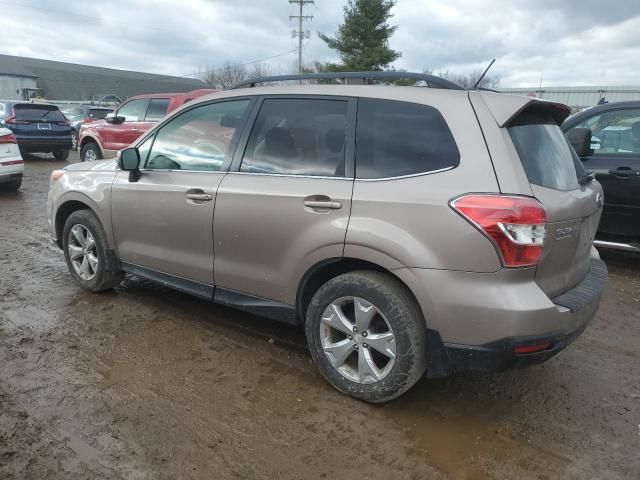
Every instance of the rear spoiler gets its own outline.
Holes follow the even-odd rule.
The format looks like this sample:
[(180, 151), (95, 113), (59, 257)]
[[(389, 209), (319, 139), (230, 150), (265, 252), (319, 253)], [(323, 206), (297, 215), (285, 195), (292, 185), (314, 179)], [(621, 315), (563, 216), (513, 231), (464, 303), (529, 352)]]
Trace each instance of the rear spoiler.
[(550, 115), (558, 125), (561, 125), (570, 114), (570, 108), (562, 103), (553, 102), (532, 97), (494, 93), (483, 91), (478, 94), (480, 95), (500, 127), (506, 127), (518, 117), (521, 113), (544, 113)]

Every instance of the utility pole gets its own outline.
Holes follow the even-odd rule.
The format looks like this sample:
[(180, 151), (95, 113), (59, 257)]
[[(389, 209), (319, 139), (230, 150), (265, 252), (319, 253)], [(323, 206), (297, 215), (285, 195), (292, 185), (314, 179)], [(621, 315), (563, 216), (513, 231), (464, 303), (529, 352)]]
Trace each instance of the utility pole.
[(289, 0), (289, 4), (297, 4), (299, 7), (299, 14), (289, 16), (290, 22), (293, 18), (298, 20), (298, 29), (292, 31), (292, 38), (298, 38), (298, 63), (299, 73), (302, 74), (303, 67), (302, 60), (302, 46), (303, 38), (310, 38), (310, 34), (309, 30), (303, 30), (303, 22), (313, 20), (313, 15), (303, 15), (303, 9), (306, 4), (314, 4), (314, 0)]

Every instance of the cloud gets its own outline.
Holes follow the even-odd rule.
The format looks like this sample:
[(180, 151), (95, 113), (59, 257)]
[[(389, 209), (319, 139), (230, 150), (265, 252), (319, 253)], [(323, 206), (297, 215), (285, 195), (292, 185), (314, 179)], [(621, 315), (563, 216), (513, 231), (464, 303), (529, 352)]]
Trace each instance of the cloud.
[[(450, 0), (446, 1), (400, 0), (394, 8), (393, 23), (399, 27), (389, 44), (403, 55), (393, 66), (414, 71), (426, 69), (465, 72), (484, 67), (493, 57), (497, 58), (493, 73), (501, 76), (503, 86), (531, 86), (543, 81), (543, 85), (618, 85), (639, 83), (639, 68), (631, 60), (640, 55), (640, 4), (635, 0), (620, 0), (603, 4), (601, 0), (514, 0), (507, 2), (500, 0)], [(290, 32), (295, 26), (288, 18), (297, 11), (285, 0), (126, 0), (66, 3), (31, 0), (0, 0), (0, 8), (3, 12), (3, 26), (0, 30), (0, 53), (184, 76), (222, 65), (225, 61), (243, 63), (293, 50), (297, 45)], [(343, 18), (344, 0), (318, 0), (315, 6), (306, 7), (306, 12), (315, 18), (304, 25), (313, 34), (305, 43), (305, 58), (309, 60), (336, 60), (337, 55), (316, 36), (317, 31), (334, 34)], [(292, 53), (268, 61), (275, 73), (287, 73), (294, 69), (296, 55)]]

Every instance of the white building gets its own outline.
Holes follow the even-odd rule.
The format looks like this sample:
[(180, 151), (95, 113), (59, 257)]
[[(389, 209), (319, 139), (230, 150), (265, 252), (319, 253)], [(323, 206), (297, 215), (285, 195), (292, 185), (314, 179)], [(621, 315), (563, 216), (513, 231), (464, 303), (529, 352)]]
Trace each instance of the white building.
[(574, 110), (580, 110), (597, 104), (603, 99), (608, 102), (614, 102), (634, 100), (640, 100), (640, 86), (598, 86), (596, 87), (547, 87), (539, 88), (535, 87), (525, 88), (500, 88), (500, 91), (504, 93), (537, 97), (566, 104)]

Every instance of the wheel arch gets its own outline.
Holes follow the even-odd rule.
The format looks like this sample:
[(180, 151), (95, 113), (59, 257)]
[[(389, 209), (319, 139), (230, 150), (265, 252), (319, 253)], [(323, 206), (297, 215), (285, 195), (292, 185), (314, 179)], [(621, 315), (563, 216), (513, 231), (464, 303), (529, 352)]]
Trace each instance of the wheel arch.
[(300, 318), (304, 323), (305, 313), (311, 299), (316, 291), (325, 283), (332, 278), (345, 273), (358, 270), (371, 270), (386, 273), (401, 283), (411, 295), (418, 305), (420, 305), (414, 293), (407, 283), (387, 268), (367, 260), (350, 257), (337, 257), (320, 261), (309, 268), (304, 274), (299, 283), (296, 298), (296, 309)]
[(79, 141), (77, 149), (81, 151), (84, 146), (91, 142), (96, 143), (97, 146), (103, 156), (104, 156), (104, 150), (101, 143), (98, 138), (94, 135), (90, 134), (86, 134), (82, 136), (82, 137)]
[(64, 200), (57, 209), (55, 215), (54, 225), (58, 247), (62, 248), (63, 242), (62, 235), (65, 223), (68, 218), (73, 212), (81, 210), (91, 210), (98, 218), (98, 219), (107, 233), (107, 239), (110, 244), (109, 246), (113, 249), (113, 244), (112, 239), (104, 219), (96, 205), (88, 198), (82, 195), (72, 195)]
[(342, 274), (358, 270), (369, 270), (382, 272), (390, 276), (403, 285), (418, 307), (422, 315), (427, 334), (428, 364), (426, 375), (430, 378), (437, 378), (446, 376), (451, 373), (450, 362), (439, 333), (435, 330), (429, 328), (427, 320), (429, 312), (425, 311), (424, 302), (420, 302), (410, 285), (414, 280), (409, 275), (409, 269), (403, 268), (392, 270), (370, 261), (352, 257), (340, 257), (323, 260), (313, 265), (306, 271), (299, 283), (296, 299), (296, 312), (301, 323), (304, 324), (306, 317), (306, 310), (315, 292), (330, 279)]

